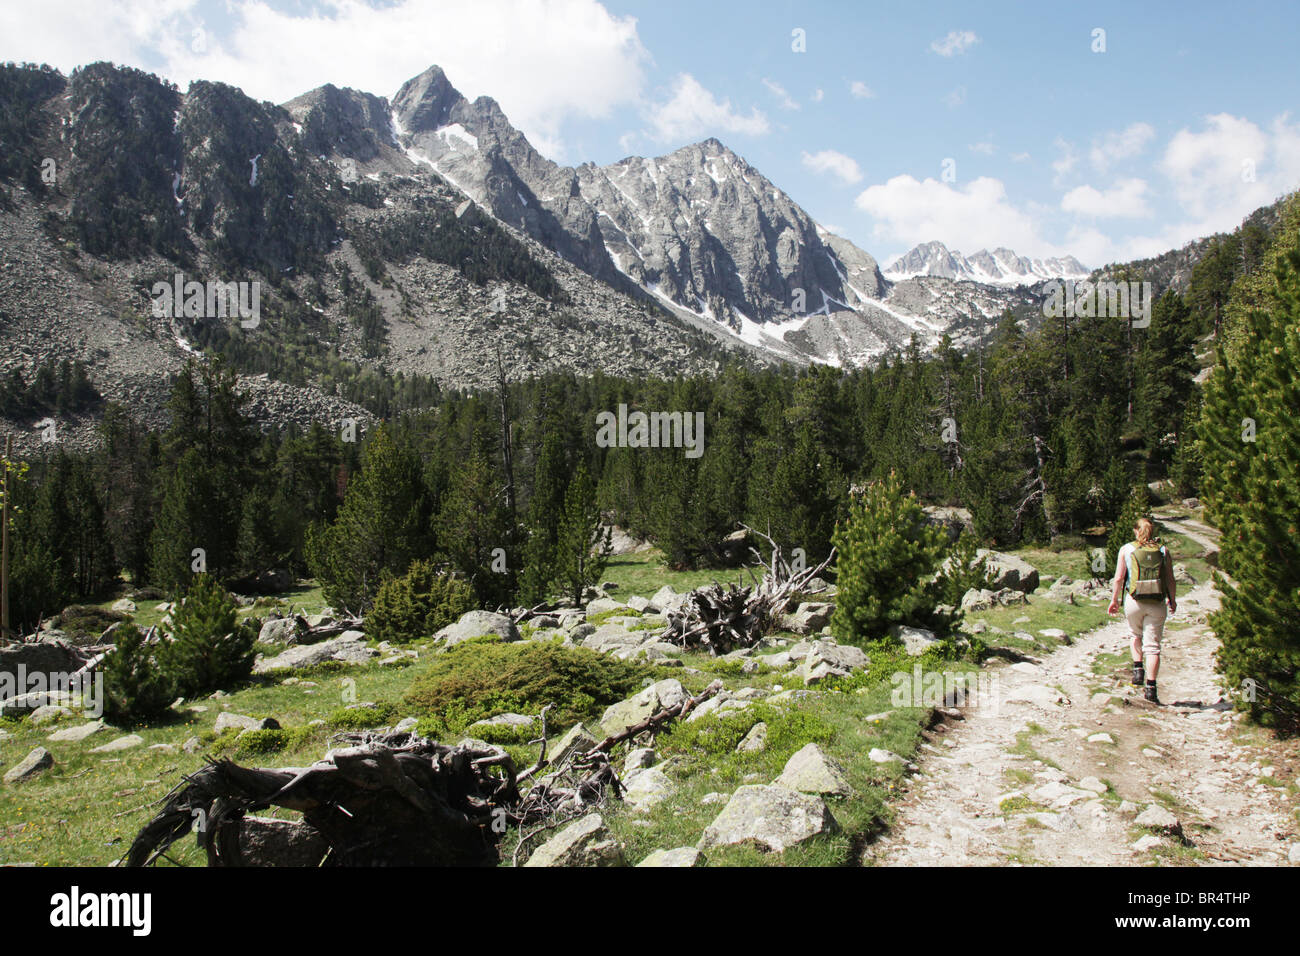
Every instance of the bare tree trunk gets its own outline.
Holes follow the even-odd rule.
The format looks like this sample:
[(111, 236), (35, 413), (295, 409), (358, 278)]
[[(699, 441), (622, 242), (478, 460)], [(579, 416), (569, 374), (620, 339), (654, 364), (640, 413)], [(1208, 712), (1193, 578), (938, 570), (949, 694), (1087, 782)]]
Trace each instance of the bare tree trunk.
[(7, 641), (10, 636), (9, 576), (9, 534), (11, 507), (10, 494), (10, 459), (12, 452), (12, 436), (6, 436), (3, 470), (3, 510), (0, 516), (0, 642)]

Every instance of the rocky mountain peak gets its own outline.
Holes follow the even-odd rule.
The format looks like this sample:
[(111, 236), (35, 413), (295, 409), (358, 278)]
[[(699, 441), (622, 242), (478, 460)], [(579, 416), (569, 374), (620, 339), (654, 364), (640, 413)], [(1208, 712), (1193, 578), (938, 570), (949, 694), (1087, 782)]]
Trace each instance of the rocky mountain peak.
[(404, 129), (411, 133), (434, 131), (455, 121), (453, 114), (468, 104), (466, 99), (451, 83), (442, 69), (434, 64), (419, 75), (410, 79), (403, 84), (393, 99), (392, 106)]

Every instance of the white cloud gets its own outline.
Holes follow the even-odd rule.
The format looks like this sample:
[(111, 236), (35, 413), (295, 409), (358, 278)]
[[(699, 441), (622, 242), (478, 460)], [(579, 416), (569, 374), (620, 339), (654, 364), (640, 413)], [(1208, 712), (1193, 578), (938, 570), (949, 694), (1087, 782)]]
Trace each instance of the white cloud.
[(860, 99), (870, 99), (875, 97), (875, 94), (866, 84), (859, 80), (851, 81), (850, 88), (851, 95), (855, 98)]
[(761, 82), (778, 100), (783, 109), (790, 110), (799, 110), (801, 105), (789, 95), (785, 88), (775, 81), (765, 78)]
[(1112, 188), (1102, 191), (1087, 185), (1077, 187), (1064, 195), (1061, 202), (1061, 209), (1066, 212), (1095, 219), (1108, 218), (1148, 218), (1152, 213), (1146, 202), (1147, 184), (1143, 179), (1129, 178), (1117, 182)]
[(1155, 136), (1155, 129), (1145, 122), (1135, 122), (1123, 130), (1109, 132), (1099, 139), (1094, 141), (1089, 153), (1090, 162), (1098, 172), (1105, 173), (1117, 162), (1140, 155)]
[(858, 183), (862, 178), (862, 173), (857, 162), (850, 157), (834, 150), (827, 149), (811, 154), (806, 151), (802, 153), (802, 162), (805, 167), (817, 173), (830, 173), (846, 184)]
[(1073, 144), (1058, 136), (1053, 143), (1053, 147), (1058, 151), (1059, 157), (1051, 163), (1054, 174), (1054, 185), (1059, 185), (1073, 170), (1078, 161), (1078, 157)]
[(1168, 178), (1178, 203), (1189, 217), (1221, 229), (1237, 225), (1243, 215), (1300, 185), (1300, 126), (1288, 124), (1286, 113), (1276, 118), (1267, 130), (1246, 119), (1222, 113), (1205, 117), (1205, 128), (1197, 133), (1185, 128), (1172, 136), (1157, 166)]
[(647, 114), (650, 136), (660, 142), (691, 140), (697, 137), (718, 132), (760, 135), (767, 133), (770, 127), (766, 116), (755, 107), (747, 116), (734, 111), (728, 99), (719, 100), (690, 74), (682, 73), (673, 80), (671, 98), (650, 108)]
[(956, 108), (966, 103), (967, 91), (964, 85), (954, 89), (943, 98), (945, 103), (951, 108)]
[(1019, 152), (1010, 155), (1011, 160), (1016, 163), (1021, 163), (1029, 160), (1031, 157), (1028, 152)]
[(973, 144), (968, 144), (968, 149), (972, 152), (984, 155), (993, 155), (996, 149), (990, 138)]
[(639, 39), (635, 17), (611, 14), (596, 0), (504, 0), (490, 4), (469, 0), (396, 0), (378, 5), (356, 0), (323, 0), (319, 6), (281, 11), (260, 0), (228, 4), (229, 29), (220, 33), (210, 23), (204, 52), (191, 49), (192, 30), (201, 25), (198, 0), (49, 0), (40, 4), (0, 5), (0, 57), (48, 62), (66, 70), (100, 58), (155, 71), (184, 87), (193, 79), (219, 80), (238, 86), (254, 98), (282, 102), (327, 82), (391, 97), (404, 81), (437, 63), (465, 96), (491, 95), (540, 151), (556, 157), (563, 154), (562, 127), (570, 118), (603, 118), (620, 106), (640, 101), (650, 56)]
[(972, 31), (965, 30), (961, 31), (951, 31), (946, 36), (931, 43), (929, 48), (934, 52), (945, 57), (950, 57), (961, 54), (979, 41), (978, 36)]
[(1021, 254), (1038, 255), (1060, 254), (1064, 251), (1043, 240), (1038, 229), (1036, 216), (1016, 208), (1008, 199), (1004, 184), (999, 180), (987, 177), (978, 178), (963, 186), (941, 182), (930, 177), (921, 182), (908, 175), (900, 175), (866, 189), (855, 199), (855, 206), (874, 218), (873, 234), (876, 239), (911, 246), (938, 238), (951, 248), (972, 252), (981, 248), (1009, 246)]
[(814, 102), (821, 102), (824, 98), (824, 90), (818, 87), (810, 98)]

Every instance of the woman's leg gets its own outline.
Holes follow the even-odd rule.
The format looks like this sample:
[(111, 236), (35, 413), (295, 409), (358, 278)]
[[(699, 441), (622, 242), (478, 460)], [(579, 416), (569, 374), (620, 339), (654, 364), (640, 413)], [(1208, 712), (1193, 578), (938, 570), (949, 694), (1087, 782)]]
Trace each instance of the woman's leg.
[(1143, 664), (1143, 647), (1144, 643), (1143, 612), (1140, 603), (1126, 594), (1124, 601), (1123, 609), (1131, 634), (1131, 650), (1132, 660), (1135, 665)]
[(1143, 631), (1143, 652), (1148, 681), (1156, 681), (1160, 666), (1160, 649), (1167, 612), (1167, 606), (1162, 602), (1151, 602), (1152, 606), (1146, 610)]

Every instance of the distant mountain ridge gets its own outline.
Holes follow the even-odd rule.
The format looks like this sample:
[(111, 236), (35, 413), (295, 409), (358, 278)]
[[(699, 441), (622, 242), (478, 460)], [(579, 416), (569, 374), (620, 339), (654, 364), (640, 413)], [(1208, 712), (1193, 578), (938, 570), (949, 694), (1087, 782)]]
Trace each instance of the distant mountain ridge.
[(1022, 256), (1003, 246), (990, 251), (984, 248), (969, 256), (947, 248), (941, 241), (931, 241), (917, 246), (889, 266), (884, 275), (892, 279), (904, 279), (919, 276), (931, 276), (999, 285), (1031, 285), (1051, 279), (1083, 278), (1089, 275), (1089, 270), (1073, 256), (1034, 258)]

